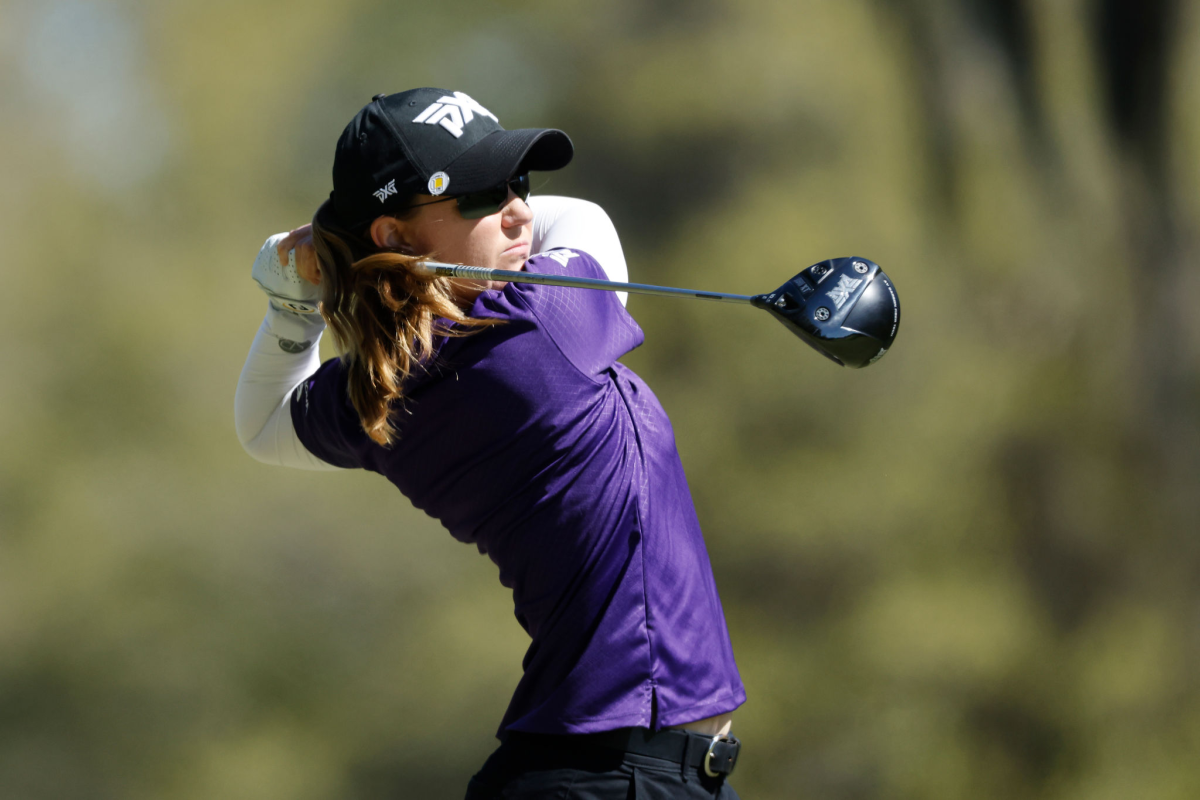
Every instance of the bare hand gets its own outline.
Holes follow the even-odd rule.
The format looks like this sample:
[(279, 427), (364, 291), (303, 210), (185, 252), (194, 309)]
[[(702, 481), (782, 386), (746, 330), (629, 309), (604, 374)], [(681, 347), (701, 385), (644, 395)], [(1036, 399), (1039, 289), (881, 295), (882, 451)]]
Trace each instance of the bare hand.
[(277, 250), (281, 262), (285, 264), (289, 261), (288, 252), (294, 248), (296, 252), (296, 265), (297, 273), (305, 280), (314, 285), (320, 285), (321, 275), (319, 260), (312, 242), (311, 222), (290, 231), (288, 235), (278, 243)]

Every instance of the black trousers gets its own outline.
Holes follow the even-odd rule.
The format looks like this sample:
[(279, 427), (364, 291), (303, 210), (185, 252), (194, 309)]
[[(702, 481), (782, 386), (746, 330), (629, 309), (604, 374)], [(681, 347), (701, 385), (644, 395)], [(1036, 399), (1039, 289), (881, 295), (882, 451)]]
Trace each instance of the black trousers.
[(697, 768), (686, 769), (671, 761), (599, 747), (579, 747), (571, 736), (525, 738), (511, 735), (489, 758), (481, 770), (470, 780), (465, 800), (540, 800), (544, 798), (558, 800), (675, 800), (679, 798), (701, 800), (740, 800), (723, 777), (710, 778)]

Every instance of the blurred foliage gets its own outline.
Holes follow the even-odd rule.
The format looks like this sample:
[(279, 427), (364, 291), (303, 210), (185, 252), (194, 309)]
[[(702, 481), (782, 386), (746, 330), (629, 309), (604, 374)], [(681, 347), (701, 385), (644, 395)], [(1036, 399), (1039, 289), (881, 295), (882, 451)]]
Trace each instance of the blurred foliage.
[(235, 377), (265, 305), (247, 272), (262, 239), (306, 220), (328, 191), (332, 145), (345, 122), (373, 93), (429, 84), (467, 91), (512, 126), (562, 126), (578, 144), (572, 167), (538, 179), (540, 191), (597, 199), (618, 223), (634, 279), (747, 293), (765, 291), (822, 257), (860, 253), (883, 263), (902, 294), (905, 320), (894, 352), (865, 372), (837, 370), (766, 318), (743, 308), (632, 297), (648, 343), (627, 359), (657, 391), (674, 420), (750, 698), (735, 720), (747, 747), (734, 784), (745, 798), (1192, 798), (1200, 796), (1200, 383), (1200, 273), (1194, 268), (1200, 186), (1200, 12), (1191, 4), (1105, 0), (725, 0), (402, 3), (317, 0), (6, 0), (0, 4), (0, 227), (5, 288), (0, 303), (0, 798), (456, 798), (490, 749), (526, 644), (490, 562), (456, 543), (376, 476), (271, 470), (244, 456), (232, 432)]

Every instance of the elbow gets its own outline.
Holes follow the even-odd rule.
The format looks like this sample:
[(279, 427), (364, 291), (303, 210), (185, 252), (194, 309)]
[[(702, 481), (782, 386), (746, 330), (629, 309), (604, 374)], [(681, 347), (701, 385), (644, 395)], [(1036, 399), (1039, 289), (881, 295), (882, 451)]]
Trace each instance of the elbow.
[(235, 414), (234, 423), (236, 436), (241, 446), (249, 452), (251, 448), (257, 432), (253, 431), (248, 421), (235, 410)]
[(268, 464), (272, 463), (261, 442), (262, 438), (261, 431), (255, 432), (250, 430), (243, 420), (235, 420), (235, 429), (238, 440), (245, 453), (257, 461)]
[(258, 462), (272, 466), (281, 466), (281, 461), (278, 456), (278, 448), (271, 445), (269, 441), (272, 437), (266, 435), (266, 431), (261, 431), (254, 435), (249, 435), (239, 427), (237, 432), (239, 442), (246, 454)]
[(265, 425), (265, 421), (260, 414), (252, 414), (251, 404), (243, 391), (244, 385), (239, 381), (234, 401), (234, 426), (236, 435), (243, 448), (249, 450), (254, 440), (261, 432)]

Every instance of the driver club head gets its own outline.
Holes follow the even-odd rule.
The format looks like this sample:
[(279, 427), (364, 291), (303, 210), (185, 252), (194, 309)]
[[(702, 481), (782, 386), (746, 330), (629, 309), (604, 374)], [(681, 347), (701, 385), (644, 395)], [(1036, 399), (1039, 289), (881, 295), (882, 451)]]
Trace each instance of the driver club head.
[(900, 318), (900, 307), (897, 293), (891, 281), (876, 263), (861, 257), (845, 257), (826, 260), (810, 266), (773, 292), (753, 297), (753, 305), (767, 310), (803, 341), (838, 364), (852, 368), (861, 368), (875, 362), (885, 354), (895, 339)]

